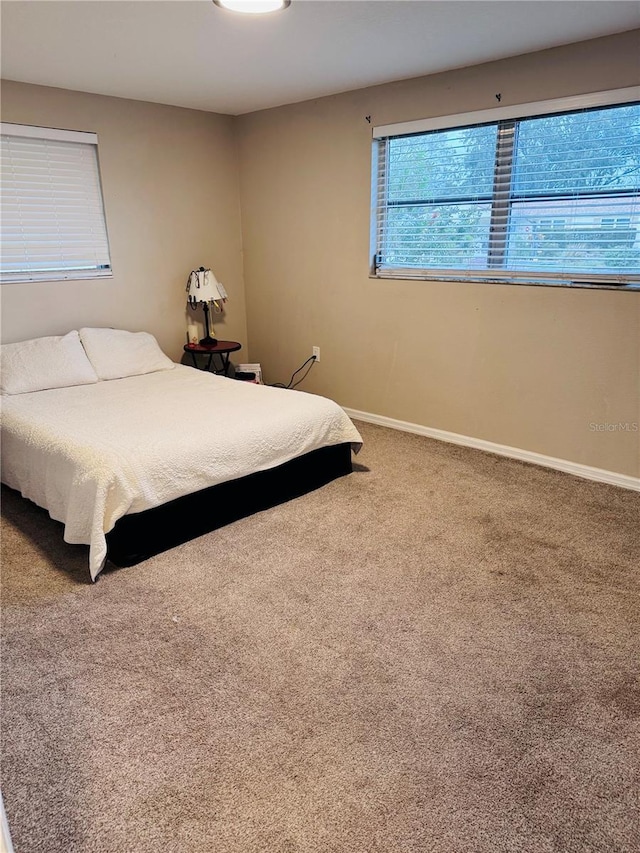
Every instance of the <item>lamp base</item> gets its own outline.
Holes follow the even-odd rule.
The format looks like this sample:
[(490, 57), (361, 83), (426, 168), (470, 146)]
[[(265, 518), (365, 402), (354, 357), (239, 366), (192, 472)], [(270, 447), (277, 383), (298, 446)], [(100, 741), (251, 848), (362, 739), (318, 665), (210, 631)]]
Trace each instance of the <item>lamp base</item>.
[(218, 344), (218, 340), (208, 335), (198, 342), (202, 346), (214, 346)]

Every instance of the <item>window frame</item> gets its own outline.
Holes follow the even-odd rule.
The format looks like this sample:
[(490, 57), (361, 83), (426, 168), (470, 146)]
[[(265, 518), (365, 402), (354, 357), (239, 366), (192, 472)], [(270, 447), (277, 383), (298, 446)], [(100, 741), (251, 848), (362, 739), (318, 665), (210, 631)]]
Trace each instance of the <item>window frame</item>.
[[(390, 206), (387, 196), (387, 181), (385, 177), (388, 164), (387, 142), (389, 138), (424, 134), (431, 131), (441, 131), (485, 125), (496, 125), (500, 143), (507, 158), (513, 150), (514, 135), (513, 130), (517, 121), (589, 109), (622, 106), (640, 102), (640, 86), (536, 102), (502, 107), (379, 126), (372, 128), (372, 178), (369, 278), (384, 279), (450, 281), (607, 289), (623, 291), (640, 290), (640, 274), (582, 273), (539, 273), (535, 271), (513, 271), (499, 268), (500, 257), (506, 250), (507, 227), (505, 218), (500, 219), (498, 207), (507, 208), (515, 201), (535, 201), (529, 197), (518, 199), (511, 195), (502, 202), (496, 202), (492, 194), (492, 226), (497, 226), (500, 220), (503, 224), (493, 230), (499, 236), (491, 239), (486, 269), (461, 270), (443, 269), (426, 269), (407, 267), (379, 268), (377, 264), (379, 246), (384, 242), (385, 215)], [(479, 196), (474, 196), (472, 201), (479, 201)], [(493, 165), (499, 165), (497, 156)]]
[(37, 139), (55, 142), (92, 146), (95, 154), (95, 178), (97, 183), (104, 234), (105, 247), (108, 264), (95, 267), (41, 270), (26, 270), (7, 272), (0, 271), (0, 285), (19, 283), (40, 282), (57, 282), (69, 280), (93, 280), (113, 277), (113, 267), (111, 257), (111, 249), (108, 231), (98, 145), (97, 133), (6, 122), (1, 122), (0, 127), (0, 135), (28, 139)]

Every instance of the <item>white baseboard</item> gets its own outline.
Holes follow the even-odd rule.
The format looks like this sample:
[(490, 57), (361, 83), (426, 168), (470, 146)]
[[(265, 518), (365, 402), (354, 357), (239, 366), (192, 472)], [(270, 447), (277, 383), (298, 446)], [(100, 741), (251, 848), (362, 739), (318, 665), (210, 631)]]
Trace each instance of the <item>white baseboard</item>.
[(582, 478), (605, 483), (640, 492), (640, 478), (585, 465), (570, 461), (485, 440), (399, 420), (379, 415), (343, 407), (345, 412), (354, 419), (398, 430), (425, 436), (446, 442), (469, 447), (572, 474)]

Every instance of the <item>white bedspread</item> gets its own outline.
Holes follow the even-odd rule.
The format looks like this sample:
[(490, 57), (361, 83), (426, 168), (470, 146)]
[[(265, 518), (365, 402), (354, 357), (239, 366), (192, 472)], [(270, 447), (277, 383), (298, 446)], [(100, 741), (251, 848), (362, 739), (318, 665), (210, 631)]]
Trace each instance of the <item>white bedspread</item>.
[(244, 383), (179, 365), (175, 369), (81, 386), (2, 397), (2, 481), (49, 511), (51, 517), (65, 524), (65, 542), (90, 544), (90, 573), (94, 580), (104, 565), (107, 550), (105, 536), (123, 515), (146, 510), (200, 489), (274, 467), (319, 447), (349, 442), (357, 453), (363, 440), (343, 410), (336, 403), (317, 395)]

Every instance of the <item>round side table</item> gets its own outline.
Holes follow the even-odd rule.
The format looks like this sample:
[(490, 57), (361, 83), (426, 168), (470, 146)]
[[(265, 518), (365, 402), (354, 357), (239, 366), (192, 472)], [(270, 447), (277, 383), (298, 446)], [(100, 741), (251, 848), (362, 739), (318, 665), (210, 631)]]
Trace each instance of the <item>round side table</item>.
[[(196, 344), (186, 344), (184, 347), (184, 353), (190, 353), (192, 358), (194, 367), (204, 370), (210, 371), (213, 364), (213, 372), (218, 375), (228, 375), (230, 353), (237, 351), (241, 349), (241, 343), (234, 341), (229, 341), (219, 340), (216, 344), (211, 346)], [(197, 356), (207, 356), (207, 360), (205, 366), (199, 367), (197, 360)], [(213, 357), (218, 355), (221, 367), (217, 368)]]

